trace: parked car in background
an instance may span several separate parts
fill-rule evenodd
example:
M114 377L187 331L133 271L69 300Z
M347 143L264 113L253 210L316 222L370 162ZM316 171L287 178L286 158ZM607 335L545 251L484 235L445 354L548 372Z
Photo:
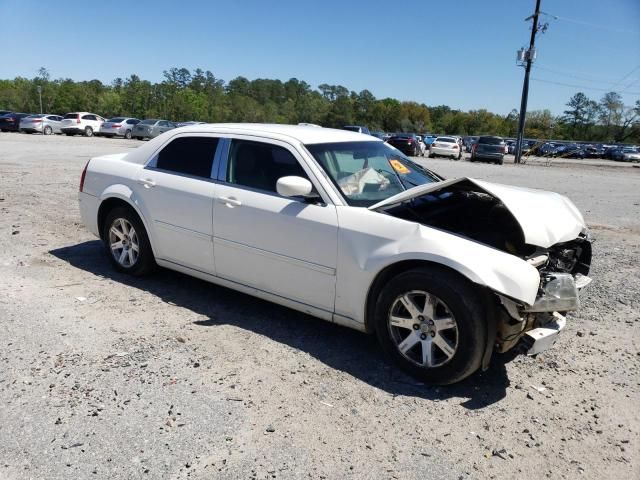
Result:
M430 147L429 153L429 157L433 158L437 156L443 156L452 158L458 160L462 157L461 147L457 137L447 136L441 136L436 138Z
M60 134L61 132L61 122L63 118L62 116L49 114L33 114L21 119L19 129L26 133L41 133L45 135Z
M132 138L143 140L147 138L153 138L165 132L176 128L175 124L166 120L158 119L145 119L136 124L132 132Z
M418 140L415 134L411 133L396 133L390 137L386 142L399 150L406 155L413 156L419 156L422 151L421 147L418 144Z
M147 274L157 265L250 294L378 337L382 349L405 370L424 381L440 384L453 383L488 365L493 351L505 352L517 346L532 355L550 348L567 322L565 312L580 308L580 290L590 282L591 242L583 217L570 199L558 194L464 178L447 180L411 161L394 148L377 139L345 131L288 125L210 124L171 132L128 152L89 159L81 175L79 197L80 216L87 229L103 241L105 253L116 271L135 276Z
M359 133L370 135L370 133L369 129L365 126L352 125L342 126L342 130L346 130Z
M379 131L375 131L370 133L371 136L378 138L384 141L386 140L385 136L387 135L383 132Z
M9 113L13 113L12 111L8 110L0 110L0 116L1 116L5 115Z
M115 117L105 121L100 127L100 131L95 133L101 136L110 137L121 136L128 139L131 138L134 126L138 124L140 120L135 118L121 117Z
M5 114L0 117L0 131L5 132L11 131L18 132L20 129L20 121L25 117L31 115L27 113L11 112Z
M425 144L424 145L423 137L419 135L416 135L416 138L418 142L418 146L419 146L421 151L419 155L424 156L427 150L427 148Z
M429 149L431 145L435 140L437 137L437 135L428 134L423 136L423 142L427 148L428 149Z
M622 149L622 156L620 161L627 162L639 162L640 160L640 151L636 148L630 147L626 147Z
M99 115L89 112L72 112L65 115L61 123L61 131L66 135L72 136L73 135L82 134L88 137L92 137L95 133L99 131L100 127L105 121L105 119Z
M477 142L474 146L471 153L470 161L474 162L478 160L483 161L489 161L500 165L504 163L504 156L507 152L507 148L503 138L495 136L480 136Z

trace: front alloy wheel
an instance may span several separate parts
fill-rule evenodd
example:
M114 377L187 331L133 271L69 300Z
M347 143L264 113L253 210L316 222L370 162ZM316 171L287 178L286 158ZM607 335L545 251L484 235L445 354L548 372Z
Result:
M455 318L444 302L436 296L426 291L416 290L399 295L394 301L388 316L388 326L390 335L396 346L403 357L419 366L428 368L441 366L450 361L456 352L458 345L458 330Z
M387 281L378 293L374 314L375 329L380 345L388 357L411 375L426 382L436 384L450 384L463 379L480 368L483 354L491 339L487 338L486 308L482 291L461 275L438 265L427 265L398 274Z

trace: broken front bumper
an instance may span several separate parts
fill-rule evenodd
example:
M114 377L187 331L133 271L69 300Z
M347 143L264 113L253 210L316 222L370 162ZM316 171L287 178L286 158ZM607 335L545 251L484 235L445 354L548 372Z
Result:
M519 344L528 355L534 355L549 349L555 342L559 334L564 328L566 324L565 312L576 310L580 307L579 292L591 282L591 278L581 274L573 275L566 273L554 273L546 276L541 283L541 291L533 306L520 307L506 297L498 296L507 314L498 327L498 350L504 352Z

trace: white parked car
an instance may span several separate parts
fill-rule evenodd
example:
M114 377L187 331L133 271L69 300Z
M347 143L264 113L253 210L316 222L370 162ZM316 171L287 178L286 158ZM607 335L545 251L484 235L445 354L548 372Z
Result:
M591 257L590 239L581 214L567 198L554 193L507 186L468 178L446 180L407 159L402 153L379 140L353 132L305 126L245 124L209 124L171 130L130 152L92 158L86 165L80 181L79 205L84 225L104 242L109 259L117 270L139 276L150 272L155 264L272 301L345 326L376 334L385 352L412 375L433 383L453 383L486 366L494 349L503 352L516 346L533 355L550 347L565 324L564 313L579 308L578 291L587 284Z
M101 136L111 137L120 136L129 139L131 138L133 129L140 121L139 119L124 117L115 117L105 121L105 122L101 124L98 134Z
M99 131L101 124L106 121L103 117L89 112L72 112L65 115L60 126L62 133L69 135L83 134L89 138Z
M431 143L429 157L432 158L438 156L450 157L454 159L460 159L462 155L461 147L456 137L442 136L437 138Z

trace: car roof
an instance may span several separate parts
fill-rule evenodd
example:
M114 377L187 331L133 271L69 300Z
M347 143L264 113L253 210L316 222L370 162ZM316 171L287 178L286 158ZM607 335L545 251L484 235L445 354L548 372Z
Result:
M376 137L350 131L312 126L286 125L281 124L220 123L222 124L210 124L190 125L173 129L171 131L157 137L136 148L125 157L126 161L141 164L145 163L167 139L167 135L174 136L181 133L190 134L208 134L231 135L235 134L259 137L265 137L290 143L297 142L308 145L313 144L341 142L383 142Z
M177 132L212 133L222 133L255 134L259 136L268 136L272 138L280 137L282 139L296 140L304 144L310 144L355 141L381 141L375 137L359 133L346 130L326 128L319 128L315 126L299 125L275 124L227 123L221 123L219 124L206 124L185 126L175 130Z

